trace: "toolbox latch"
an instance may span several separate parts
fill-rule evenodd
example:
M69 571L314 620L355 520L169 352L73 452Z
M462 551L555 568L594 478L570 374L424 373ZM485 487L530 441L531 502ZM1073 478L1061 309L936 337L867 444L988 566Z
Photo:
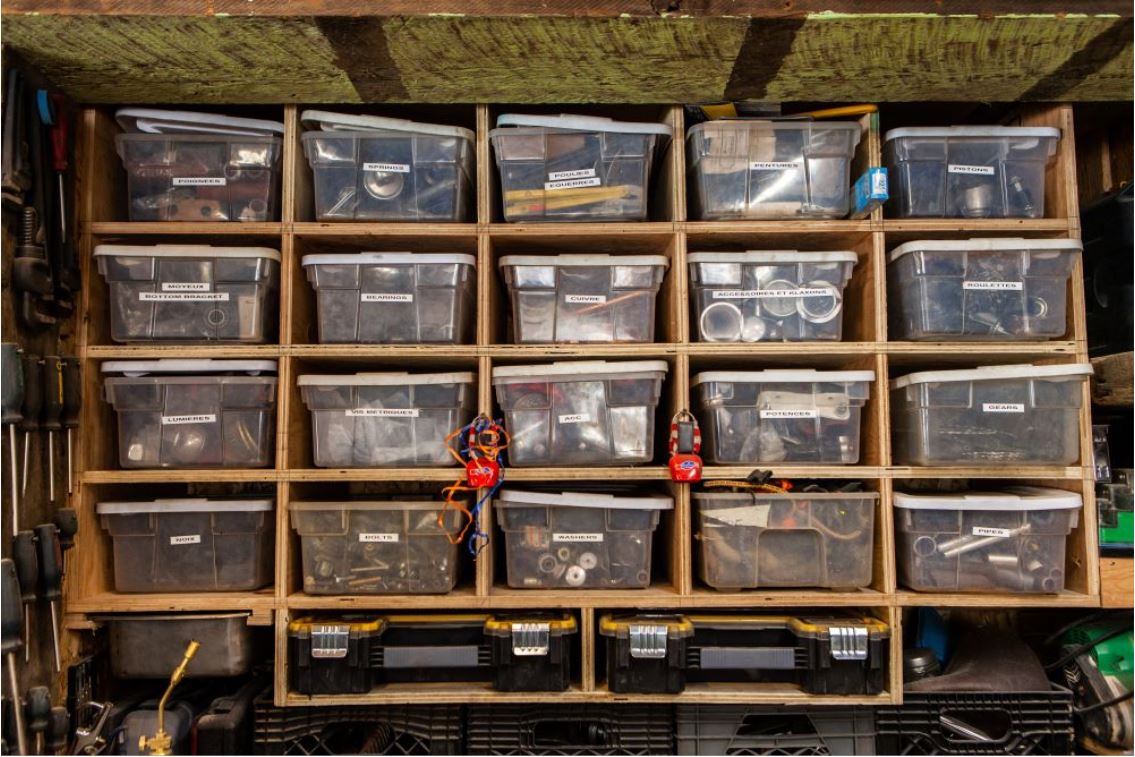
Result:
M316 659L336 659L345 658L348 654L349 647L350 625L336 624L338 625L312 625L311 630L311 658Z
M512 653L516 656L545 656L549 653L550 637L550 623L512 623Z
M629 630L630 654L632 658L641 659L657 659L664 658L667 652L668 630L666 626L653 624L631 624Z
M836 660L847 661L861 661L868 659L868 633L865 627L855 627L833 626L830 630L830 643L831 657Z

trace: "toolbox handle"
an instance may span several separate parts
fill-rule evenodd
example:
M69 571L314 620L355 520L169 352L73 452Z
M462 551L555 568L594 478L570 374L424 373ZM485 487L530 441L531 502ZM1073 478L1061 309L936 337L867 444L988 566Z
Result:
M702 670L738 669L795 670L795 649L791 647L702 647L700 651L699 663Z
M459 645L455 646L426 646L386 647L383 657L383 667L389 669L426 668L442 668L446 667L467 668L477 668L479 657L479 648L475 645Z

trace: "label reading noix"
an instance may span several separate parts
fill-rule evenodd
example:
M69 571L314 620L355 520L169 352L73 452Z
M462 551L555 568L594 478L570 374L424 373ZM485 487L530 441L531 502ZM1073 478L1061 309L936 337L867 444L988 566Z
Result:
M363 293L360 298L362 302L391 303L409 303L414 301L414 294L374 293Z
M782 171L798 169L801 164L793 162L770 162L752 161L749 166L751 171Z
M213 423L217 422L217 416L214 414L188 414L184 415L161 416L161 425L174 425L197 424Z
M349 417L385 417L408 418L415 418L419 417L419 409L414 408L408 409L384 408L357 408L353 409L346 409L345 414Z
M603 295L565 295L565 303L570 304L603 304L607 302L607 297Z
M991 166L980 166L956 164L948 164L948 173L955 174L982 175L995 175L995 168Z
M224 177L174 177L172 180L172 186L177 187L216 186L226 186L228 180Z
M982 403L982 413L1025 413L1025 405L1021 403Z
M1012 536L1012 532L1008 529L988 527L978 527L976 526L972 528L972 535L979 536L992 536L1005 538Z
M758 416L763 419L813 419L818 417L816 409L761 409Z
M573 424L586 423L591 421L591 417L586 414L567 414L558 416L558 424Z
M1023 282L1017 281L963 281L963 290L990 291L1023 291Z
M604 541L604 533L553 533L552 540L556 542L571 542L600 543Z
M363 170L367 172L410 173L410 168L409 164L393 163L372 162L374 163L363 163Z
M358 542L369 543L399 543L399 533L359 533L358 538Z
M201 544L201 536L195 534L193 535L186 535L170 536L169 541L170 545L184 545Z
M596 172L594 168L552 172L547 173L547 178L550 182L574 179L587 178L596 176Z
M550 191L577 188L601 186L601 180L598 176L589 178L572 179L557 181L549 181L544 183L544 187L545 191Z

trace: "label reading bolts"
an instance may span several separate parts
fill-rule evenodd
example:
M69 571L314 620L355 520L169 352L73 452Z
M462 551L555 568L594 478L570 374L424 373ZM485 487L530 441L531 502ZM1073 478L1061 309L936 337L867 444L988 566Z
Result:
M359 533L358 537L358 541L364 543L399 543L399 533Z

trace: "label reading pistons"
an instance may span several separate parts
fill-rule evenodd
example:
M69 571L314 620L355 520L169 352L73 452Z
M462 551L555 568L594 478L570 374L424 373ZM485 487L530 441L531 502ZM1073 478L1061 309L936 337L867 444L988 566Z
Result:
M570 304L605 304L608 298L604 295L565 295L565 303Z
M196 424L217 423L217 416L214 414L188 414L184 415L161 416L161 425L179 425Z
M1023 282L1017 281L968 281L963 281L963 290L990 291L1023 291Z
M995 175L995 168L992 166L980 166L956 164L948 164L948 173L955 174L980 175Z
M358 537L358 541L362 543L398 543L400 540L398 533L359 533Z
M552 533L552 541L557 542L599 543L604 541L604 533Z
M972 535L977 536L991 536L1005 538L1012 536L1012 532L1008 529L988 527L978 527L976 526L972 528Z
M1025 413L1025 405L1022 403L982 403L982 413Z
M572 179L557 181L549 181L544 183L544 187L545 191L551 191L578 188L591 187L596 187L601 185L601 180L598 176L588 178Z
M549 182L575 179L588 178L597 176L594 167L585 169L551 172L546 175Z
M816 409L761 409L758 416L762 419L813 419L818 417Z
M201 536L195 534L193 535L186 535L170 536L169 541L170 545L186 545L201 544Z
M591 422L591 417L586 414L567 414L558 416L558 424L576 424Z
M749 164L750 171L782 171L799 169L801 164L793 162L768 162L754 161Z
M370 172L401 173L408 174L410 171L410 166L407 164L395 163L388 163L374 162L372 163L363 163L363 171Z
M228 180L224 177L174 177L172 180L172 186L177 187L216 186L226 186Z
M418 418L420 413L419 409L414 408L408 409L386 408L355 408L344 411L347 417L383 417L406 418Z
M414 294L374 293L363 293L360 298L362 302L381 303L410 303L414 301Z

